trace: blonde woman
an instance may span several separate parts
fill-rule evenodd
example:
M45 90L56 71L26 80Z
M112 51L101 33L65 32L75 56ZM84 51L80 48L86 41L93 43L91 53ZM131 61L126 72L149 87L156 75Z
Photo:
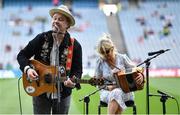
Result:
M95 71L95 77L99 78L101 77L105 78L105 83L108 82L115 83L116 85L116 81L113 76L114 71L116 71L116 67L117 67L122 70L135 67L135 66L131 60L124 54L122 54L118 53L115 46L111 40L111 36L107 34L104 34L100 39L98 43L97 50L99 57L97 61L97 63ZM117 86L115 85L108 85L106 88L101 90L100 93L100 100L108 104L108 114L121 114L126 107L125 102L129 100L134 100L134 93L132 92L128 93L124 93L121 88L117 88ZM138 84L142 84L143 83L142 74L139 73L137 78L136 81Z

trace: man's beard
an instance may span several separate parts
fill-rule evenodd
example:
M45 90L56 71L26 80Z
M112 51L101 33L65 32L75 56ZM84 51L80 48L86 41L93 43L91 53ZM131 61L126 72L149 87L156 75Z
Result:
M55 26L54 25L52 29L53 33L60 34L65 34L65 33L60 31L60 29Z

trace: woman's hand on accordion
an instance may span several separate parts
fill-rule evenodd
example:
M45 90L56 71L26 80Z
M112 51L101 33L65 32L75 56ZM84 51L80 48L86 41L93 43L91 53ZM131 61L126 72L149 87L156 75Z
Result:
M138 85L142 85L143 87L144 83L144 75L141 73L137 73L138 75L135 79L135 80Z

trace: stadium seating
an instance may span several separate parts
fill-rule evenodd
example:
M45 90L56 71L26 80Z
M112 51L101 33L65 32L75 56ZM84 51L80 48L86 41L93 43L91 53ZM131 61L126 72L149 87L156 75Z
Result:
M147 58L147 53L152 51L156 51L162 49L172 49L151 62L151 68L176 68L180 67L180 63L178 63L180 56L179 52L180 50L180 39L177 37L180 31L178 25L180 25L179 19L180 3L179 1L155 1L145 1L140 3L139 8L130 8L127 1L122 1L123 6L120 12L118 13L120 22L128 52L129 55L134 61L141 62ZM8 0L4 3L3 9L1 9L0 14L1 15L0 20L1 25L0 32L1 47L0 50L1 57L0 58L0 64L6 69L6 65L15 69L19 67L16 60L17 53L27 44L29 40L33 39L37 34L43 31L47 31L51 28L50 21L50 17L48 13L49 9L52 8L52 4L50 0L46 0L46 2L42 4L38 1L35 5L33 0L31 6L26 2L20 1L23 3L16 2L12 2ZM71 35L77 39L82 44L83 50L83 67L91 69L95 67L96 59L97 55L95 49L97 42L98 38L104 33L108 33L108 28L106 22L106 18L102 11L98 7L98 1L85 1L89 3L81 3L78 0L73 2L72 7L73 14L74 14L76 19L76 23L75 27L70 29ZM166 36L162 34L163 25L164 23L163 18L171 18L172 27L170 27L170 34ZM144 34L145 28L148 32L148 36L145 36ZM44 23L41 22L44 20Z
M178 25L180 24L179 19L179 15L178 11L180 11L179 7L180 3L179 1L170 1L166 0L168 1L145 1L140 3L139 8L131 8L127 5L127 1L125 4L127 8L122 9L119 13L119 17L121 24L121 25L125 39L126 45L128 50L128 54L129 54L131 58L137 59L141 61L145 60L148 56L147 55L148 52L161 50L162 49L172 49L168 52L167 52L156 59L153 60L151 66L153 68L176 68L180 67L180 63L179 65L178 61L180 58L180 56L178 52L180 48L178 44L180 41L178 38L179 29ZM170 20L171 20L172 26L170 29L170 34L166 36L162 35L162 29L164 25L165 21L166 18ZM149 34L147 38L144 37L144 28L149 29ZM143 20L145 24L144 25L139 21L141 21ZM122 4L123 5L123 1Z

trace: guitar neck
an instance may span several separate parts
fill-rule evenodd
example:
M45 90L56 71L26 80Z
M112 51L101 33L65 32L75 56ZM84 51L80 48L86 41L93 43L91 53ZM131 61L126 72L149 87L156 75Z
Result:
M78 84L79 83L89 84L89 80L83 79L78 79L76 80Z
M75 78L71 78L71 82L72 81L76 83L80 83L89 84L93 86L99 85L103 85L104 84L104 80L103 79L91 78L87 80L88 79L81 79ZM62 77L61 76L60 81L63 82L68 79L64 77Z
M80 79L74 78L76 79L72 78L71 79L72 81L76 83L80 83L89 84L89 80L84 79ZM63 82L67 80L68 79L64 77L60 77L60 82Z

